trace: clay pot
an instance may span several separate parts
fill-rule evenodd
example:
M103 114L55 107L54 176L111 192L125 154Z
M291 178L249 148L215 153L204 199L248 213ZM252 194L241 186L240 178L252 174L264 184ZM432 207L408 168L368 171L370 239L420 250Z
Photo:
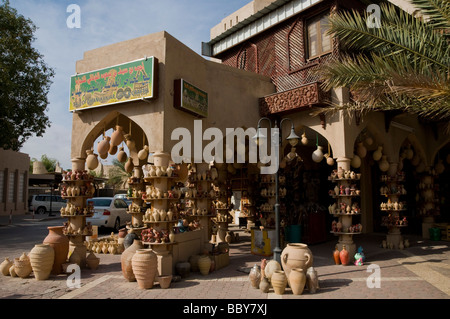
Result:
M270 288L270 284L268 280L265 276L262 276L259 286L259 288L262 292L267 293L268 293Z
M97 147L97 151L100 156L100 157L104 158L105 157L102 157L106 155L105 159L106 158L110 147L110 137L106 136L105 136L103 140L98 143Z
M138 249L132 258L132 269L139 287L142 289L148 289L152 288L156 277L157 271L157 257L152 249Z
M124 237L123 245L125 249L129 248L134 242L135 239L139 240L139 236L133 232L129 233Z
M204 256L200 256L200 257L198 260L198 266L199 270L202 275L208 275L211 267L211 260L209 256L205 255Z
M119 230L118 233L118 238L125 238L127 234L127 232L128 232L126 228L123 228Z
M134 164L132 159L133 158L129 157L125 165L125 167L124 167L127 173L131 173L132 172L134 168Z
M154 166L167 167L169 166L169 162L170 156L168 153L159 152L155 152L157 153L153 154Z
M287 286L287 278L285 272L281 270L277 270L275 271L274 271L271 277L271 283L274 290L275 294L281 295L284 294L286 286Z
M282 270L281 266L278 262L274 260L271 260L267 262L267 263L264 270L265 276L270 281L272 276L275 271Z
M14 261L14 271L16 275L22 278L26 278L30 275L32 271L32 267L28 255L27 257L25 253L19 258L15 258Z
M296 268L302 268L306 273L306 269L312 266L313 262L313 257L312 253L306 244L300 243L291 243L286 246L283 250L281 256L281 260L282 266L288 278L290 273L291 269Z
M250 282L252 287L258 289L260 285L261 279L261 272L258 266L255 264L251 270L249 274L249 280Z
M121 147L118 152L117 157L118 161L122 163L126 162L128 157L123 147Z
M12 277L17 277L17 275L15 271L15 269L14 262L13 264L10 268L9 271L9 275Z
M87 266L92 270L96 270L97 269L99 265L100 259L94 255L94 253L90 252L86 259Z
M111 135L110 145L117 146L124 141L124 134L122 126L116 125L116 129Z
M121 267L124 278L131 282L136 280L132 267L132 259L134 255L138 249L143 249L144 247L141 241L142 240L134 239L133 244L131 245L126 249L125 249L121 255Z
M6 276L10 275L9 270L14 264L13 262L8 259L10 258L5 258L5 259L0 265L0 270L3 275Z
M115 155L117 153L118 149L118 147L114 145L111 145L110 143L110 149L109 147L108 153L111 155Z
M55 256L55 252L53 248L48 244L36 244L29 254L30 258L30 262L33 270L34 275L37 280L45 280L49 277L53 267Z
M45 244L49 244L54 250L55 254L53 266L52 270L52 274L57 275L62 272L62 264L66 262L69 250L69 239L63 233L64 226L56 226L52 227L48 227L49 233L45 238L43 242Z
M146 160L148 156L149 152L149 147L146 145L145 145L142 150L140 150L138 154L138 158L141 160Z
M93 150L86 150L87 156L86 161L86 165L89 170L95 170L98 166L99 162L97 157L98 155L93 153Z
M294 295L301 295L303 292L306 282L306 275L303 269L299 268L292 268L289 275L289 284L291 288Z
M342 264L343 265L347 265L349 262L349 254L347 250L346 249L345 245L343 245L343 247L341 251L340 252L340 260Z
M172 275L167 275L165 276L158 276L158 280L159 284L162 289L166 289L169 288L172 280Z
M175 267L176 269L177 274L181 276L181 278L185 278L189 276L191 267L189 262L178 262Z
M333 253L333 258L335 262L336 265L339 265L340 263L340 253L337 247L336 247L334 252Z
M309 267L306 274L306 285L310 293L315 293L319 288L319 284L317 272L314 268L315 267Z

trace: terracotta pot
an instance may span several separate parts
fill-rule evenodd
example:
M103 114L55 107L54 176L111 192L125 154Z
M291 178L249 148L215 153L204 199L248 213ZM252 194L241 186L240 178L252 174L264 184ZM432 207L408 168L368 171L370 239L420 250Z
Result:
M158 276L158 280L159 284L162 289L166 289L169 288L172 280L172 275L167 275L165 276Z
M131 232L126 235L123 242L124 248L127 249L133 244L135 239L139 240L139 236L133 232Z
M5 259L0 265L0 270L3 275L6 276L10 275L9 270L14 264L13 262L8 259L10 258L5 258Z
M118 147L114 145L110 144L110 149L109 147L108 153L111 155L115 155L117 153L118 149Z
M86 260L87 265L91 270L95 270L97 269L99 265L100 259L94 255L95 254L91 252L87 257Z
M111 135L110 145L117 146L124 141L124 134L122 126L116 125L116 129Z
M258 266L255 264L251 270L249 274L249 280L252 287L258 289L260 285L261 279L261 272Z
M55 252L53 248L48 244L36 244L30 252L29 257L30 255L30 261L33 271L34 275L37 280L45 280L49 277L53 267L55 256Z
M299 268L292 268L289 277L289 284L291 288L294 295L301 295L303 292L306 282L306 275L303 269Z
M93 150L86 150L87 157L86 160L86 165L89 170L95 170L99 164L97 156L99 155L93 153Z
M66 262L69 250L69 241L68 237L63 234L64 226L56 226L52 227L48 227L49 233L45 238L43 242L44 244L48 244L54 249L55 255L52 271L52 274L57 275L62 272L62 264Z
M306 269L312 266L313 262L313 257L312 253L306 244L300 243L291 243L286 246L283 250L281 256L281 261L283 269L285 272L287 277L289 278L290 271L294 268L302 268L306 273Z
M164 167L168 167L170 156L170 154L161 152L156 152L153 156L154 165L157 166Z
M121 147L118 152L117 157L118 161L122 163L126 162L128 157L123 147Z
M132 269L139 286L142 289L148 289L152 288L157 274L157 257L152 249L138 249L132 258Z
M200 257L198 260L198 266L199 270L202 275L208 275L211 267L211 260L209 256L205 255L204 256L200 256Z
M138 152L138 158L141 160L146 160L148 156L149 152L149 147L146 145L144 145L143 149Z
M269 279L269 281L270 281L273 274L276 271L282 270L281 266L278 262L274 260L271 260L267 262L267 263L264 270L265 276L265 277Z
M106 157L107 156L110 146L110 137L106 136L105 136L102 141L99 142L97 146L97 150L99 155L103 158L103 157L106 153Z
M262 292L267 293L268 293L270 288L270 284L268 280L265 276L262 276L261 279L259 286L259 288Z
M341 251L340 252L340 260L342 264L343 265L347 265L349 262L349 254L347 250L346 249L345 245L343 245L343 247Z
M125 238L128 232L126 228L123 228L119 230L118 234L118 238Z
M121 267L124 278L131 282L136 280L132 267L132 259L134 255L138 249L143 249L144 247L141 241L142 240L135 239L132 245L131 245L126 249L125 249L121 255Z
M32 271L32 267L30 261L27 256L27 258L25 259L15 258L14 263L14 270L16 275L22 278L26 278L30 275Z
M177 274L181 276L181 278L184 278L189 276L191 267L189 262L178 262L175 267L176 269Z
M340 263L340 253L337 247L336 247L334 252L333 253L333 258L335 262L336 265L339 265Z
M284 294L286 286L287 286L287 278L285 272L281 270L275 270L271 277L271 283L274 290L275 294L281 295Z
M127 173L131 173L132 172L134 168L134 164L131 157L129 157L125 165L125 167L124 167Z

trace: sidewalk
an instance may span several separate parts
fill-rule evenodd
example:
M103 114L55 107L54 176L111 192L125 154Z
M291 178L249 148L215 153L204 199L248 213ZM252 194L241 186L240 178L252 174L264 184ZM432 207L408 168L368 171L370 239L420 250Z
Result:
M193 273L188 277L172 283L170 289L161 289L157 283L150 289L145 290L139 289L137 283L126 281L121 272L120 255L96 254L101 260L99 268L95 271L81 269L81 288L72 289L67 286L68 275L52 276L46 281L37 281L32 277L24 279L0 275L0 298L18 299L185 299L194 300L205 299L209 300L236 299L242 300L293 299L385 299L389 300L410 299L450 299L450 255L449 242L439 241L434 242L407 235L412 245L406 250L390 250L381 248L380 244L386 234L367 234L355 236L356 245L363 247L367 262L362 266L349 265L345 266L334 264L332 253L337 240L330 240L324 243L309 246L314 256L314 266L318 273L320 289L313 295L307 289L299 296L293 294L288 287L284 295L276 295L272 289L266 294L257 289L252 288L248 280L248 272L255 263L259 265L263 257L250 254L250 235L235 226L231 226L232 230L240 234L240 242L231 244L229 266L204 276L199 273ZM381 280L379 288L372 288L374 281L370 279L374 273L367 266L378 268ZM30 215L19 218L15 215L14 222L26 222Z
M39 214L33 214L31 211L29 214L13 215L0 215L0 227L3 226L13 225L19 223L33 221L43 221L53 219L60 219L60 212L55 211L50 214L49 213Z

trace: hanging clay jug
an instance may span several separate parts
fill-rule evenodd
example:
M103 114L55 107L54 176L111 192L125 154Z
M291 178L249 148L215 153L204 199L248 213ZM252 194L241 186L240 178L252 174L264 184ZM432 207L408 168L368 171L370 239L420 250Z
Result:
M290 243L284 248L281 254L281 264L288 278L290 273L291 269L295 268L299 268L304 269L305 273L307 268L311 267L313 264L313 256L311 251L306 244L300 243Z
M312 154L312 160L317 163L321 162L324 156L323 153L323 147L321 146L317 146L317 148Z
M202 275L208 275L210 270L211 264L211 260L209 256L207 255L202 255L198 260L198 266L199 270Z
M305 133L302 134L301 142L303 145L307 145L308 144L308 140Z
M261 279L261 272L258 265L255 264L251 270L250 271L249 276L249 280L252 287L258 289L260 285Z
M5 258L5 259L0 265L0 270L3 275L6 276L10 275L9 270L14 264L13 262L8 259L10 258Z
M125 152L123 147L120 147L117 157L118 161L122 163L126 162L127 158L127 156L126 152Z
M117 153L118 147L115 145L110 144L110 149L109 147L108 153L111 155L115 155Z
M98 165L98 161L97 154L95 154L94 155L93 150L86 150L87 157L86 160L86 164L88 169L90 170L94 170L96 169Z
M132 258L132 269L139 287L142 289L147 289L152 288L156 277L157 271L157 257L152 249L138 249Z
M271 277L271 283L274 290L275 294L280 295L284 294L286 286L287 286L287 278L285 272L281 270L275 270Z
M340 253L337 247L337 245L333 253L333 258L335 262L336 265L339 265L340 263Z
M37 280L45 280L49 277L53 267L55 255L55 251L50 245L46 244L36 244L30 252L29 257L30 255L30 261L33 271L34 275Z
M141 160L146 160L148 156L149 152L149 147L146 145L145 145L142 150L140 150L138 154L138 158Z
M334 166L335 162L333 158L327 153L328 154L326 154L323 156L327 159L326 160L327 165L332 166Z
M124 134L122 126L116 125L116 129L111 135L110 145L117 146L124 140Z
M135 142L132 138L130 134L125 134L124 137L124 139L129 150L131 150L135 148Z
M110 137L106 136L105 136L102 141L99 142L97 146L97 151L99 155L103 158L102 155L103 157L106 153L106 157L107 156L110 146L109 140L110 142Z
M292 268L289 275L289 286L291 287L293 295L301 295L303 292L306 282L307 277L303 269L299 268Z
M359 142L357 148L356 152L358 156L362 159L363 157L364 159L367 154L367 150L363 143L364 142Z
M347 265L349 262L349 254L347 250L346 251L346 247L344 244L343 247L341 251L340 252L340 260L342 264L343 265Z
M361 159L359 155L355 154L354 155L351 161L351 166L355 168L359 168L361 165Z
M62 272L62 264L66 262L69 250L69 241L68 237L63 234L64 226L55 226L46 228L50 231L45 238L43 242L45 244L49 244L53 248L55 252L55 256L52 270L52 274L57 275Z
M379 161L381 159L382 155L382 151L383 147L382 146L378 146L377 150L372 154L373 158L375 161Z
M388 170L390 166L389 162L387 161L387 157L386 155L382 155L381 160L379 163L379 169L383 172L389 171Z
M133 158L129 157L125 165L125 170L127 173L131 173L132 172L134 168L134 164L132 159Z
M140 239L134 239L133 244L131 245L126 249L125 249L121 255L121 267L124 278L131 282L136 280L132 268L132 258L135 253L138 249L143 249L144 247Z

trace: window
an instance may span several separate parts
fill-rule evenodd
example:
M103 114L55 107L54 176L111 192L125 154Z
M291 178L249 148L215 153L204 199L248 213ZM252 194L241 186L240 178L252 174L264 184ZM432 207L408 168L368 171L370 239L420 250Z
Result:
M329 12L316 17L312 19L307 22L307 34L308 50L307 54L309 58L312 58L331 51L331 37L327 34L328 26Z
M9 178L8 195L8 202L14 202L14 198L15 184L15 174L14 172L10 172L9 174Z

